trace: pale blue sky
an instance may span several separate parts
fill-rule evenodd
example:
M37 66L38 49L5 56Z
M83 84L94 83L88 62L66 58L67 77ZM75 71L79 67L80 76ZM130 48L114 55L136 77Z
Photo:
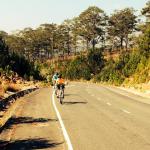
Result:
M0 0L0 30L3 30L8 32L19 29L22 29L26 27L33 27L33 28L37 27L41 24L46 23L59 23L63 22L63 20L70 18L70 19L74 17L79 15L82 11L86 9L90 6L96 5L102 9L108 14L112 13L114 9L121 9L127 7L132 7L137 10L141 10L145 5L145 3L149 0Z

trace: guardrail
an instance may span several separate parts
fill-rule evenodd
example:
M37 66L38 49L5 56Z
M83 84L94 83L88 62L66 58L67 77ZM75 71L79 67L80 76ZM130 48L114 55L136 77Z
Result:
M13 94L9 96L8 97L1 100L0 101L0 111L4 111L5 110L13 103L19 98L22 97L27 94L31 93L31 92L36 90L37 89L39 88L29 88L31 89L26 89Z
M2 99L0 102L0 112L4 112L4 115L2 116L0 116L1 117L0 120L0 134L1 132L3 129L3 128L8 120L9 120L12 114L10 109L10 112L8 108L12 105L11 104L15 103L15 102L18 98L22 97L27 94L31 93L31 92L36 90L39 88L32 88L24 90L18 92L11 95L6 98Z

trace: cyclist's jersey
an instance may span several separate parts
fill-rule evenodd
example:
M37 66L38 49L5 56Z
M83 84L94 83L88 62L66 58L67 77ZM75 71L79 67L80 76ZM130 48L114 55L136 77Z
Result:
M64 79L62 78L58 78L56 81L57 84L64 84Z
M52 79L55 81L58 79L58 75L55 74Z

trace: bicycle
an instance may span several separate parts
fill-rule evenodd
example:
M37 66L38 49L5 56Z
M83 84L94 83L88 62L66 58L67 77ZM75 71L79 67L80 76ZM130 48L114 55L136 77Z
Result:
M54 88L55 95L57 95L57 89L58 91L57 86L55 82L53 89Z
M64 85L60 85L59 94L59 98L60 104L63 104L64 94Z

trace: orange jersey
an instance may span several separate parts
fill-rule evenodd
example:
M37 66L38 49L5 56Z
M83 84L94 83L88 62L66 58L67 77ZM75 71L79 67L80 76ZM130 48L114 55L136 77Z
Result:
M64 84L64 79L60 78L58 78L56 82L58 84Z

